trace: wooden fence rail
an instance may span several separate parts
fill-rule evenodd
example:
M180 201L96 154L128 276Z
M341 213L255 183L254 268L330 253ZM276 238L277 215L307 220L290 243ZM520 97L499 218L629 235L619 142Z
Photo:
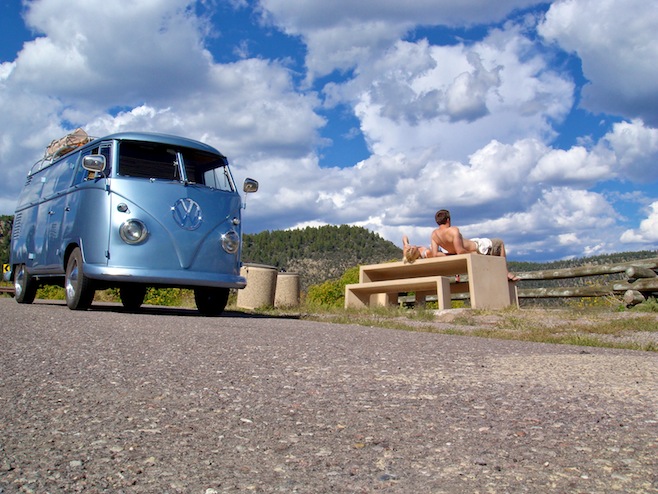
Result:
M581 277L625 273L630 278L636 277L638 278L647 277L649 271L653 272L653 276L657 276L653 270L658 269L658 258L650 258L612 264L589 265L553 270L545 270L516 273L523 280L549 280ZM645 273L645 276L640 275L639 273Z
M584 266L554 270L523 272L517 274L521 280L518 286L518 295L520 299L527 298L597 297L616 295L621 296L627 305L635 305L644 301L650 296L656 296L658 292L658 258L650 258L620 263ZM627 278L603 284L583 286L565 287L531 288L522 288L524 280L554 280L606 275L618 275L623 275Z
M0 286L0 293L7 293L13 296L14 292L14 287L12 286Z

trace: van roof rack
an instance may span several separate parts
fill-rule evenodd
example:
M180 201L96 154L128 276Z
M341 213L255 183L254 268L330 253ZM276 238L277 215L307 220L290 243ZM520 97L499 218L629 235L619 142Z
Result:
M44 155L44 159L49 159L54 160L91 141L92 139L82 128L78 128L61 138L53 140L47 147Z
M77 128L72 132L58 139L53 140L46 148L43 157L35 163L30 171L30 174L40 170L45 166L53 161L94 140L94 137L89 136L82 128Z

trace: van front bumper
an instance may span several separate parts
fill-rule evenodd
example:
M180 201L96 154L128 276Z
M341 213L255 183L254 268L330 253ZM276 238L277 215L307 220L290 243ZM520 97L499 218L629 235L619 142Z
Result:
M247 283L246 279L242 276L193 271L175 270L159 270L109 267L85 264L83 268L84 273L89 279L106 281L110 283L140 283L155 286L186 287L193 287L197 286L230 288L243 289Z

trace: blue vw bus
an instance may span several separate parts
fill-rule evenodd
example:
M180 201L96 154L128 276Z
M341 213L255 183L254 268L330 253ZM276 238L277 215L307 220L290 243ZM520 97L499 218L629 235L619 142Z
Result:
M150 133L126 132L93 139L60 156L38 162L28 174L15 212L11 242L9 279L13 280L17 303L33 303L39 284L64 284L67 306L73 310L90 308L96 289L118 288L122 303L128 310L136 310L143 304L147 287L184 287L193 289L197 308L203 315L218 315L223 311L231 288L245 288L246 280L240 274L242 200L233 180L226 157L209 145L181 137ZM245 194L259 189L256 180L246 179L243 185Z

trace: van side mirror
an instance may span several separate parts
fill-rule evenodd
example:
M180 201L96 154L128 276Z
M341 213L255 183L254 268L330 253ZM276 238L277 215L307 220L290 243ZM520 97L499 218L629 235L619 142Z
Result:
M106 159L104 155L88 155L83 157L82 165L85 170L98 173L104 171L106 166Z
M243 190L246 193L252 193L257 191L259 186L258 182L256 180L249 178L244 179Z
M250 178L246 178L244 181L243 186L243 190L245 194L252 193L257 191L259 186L258 182L255 180ZM242 209L246 209L246 197L245 195L244 201L242 205Z

